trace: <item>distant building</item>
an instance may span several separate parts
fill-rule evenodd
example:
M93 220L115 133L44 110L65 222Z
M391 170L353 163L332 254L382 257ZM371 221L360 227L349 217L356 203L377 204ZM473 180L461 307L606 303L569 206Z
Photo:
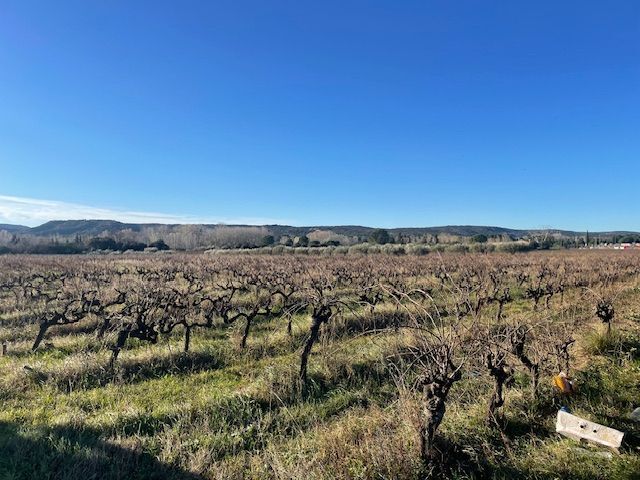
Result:
M640 243L635 243L626 242L622 243L613 245L613 248L619 250L623 250L640 249Z

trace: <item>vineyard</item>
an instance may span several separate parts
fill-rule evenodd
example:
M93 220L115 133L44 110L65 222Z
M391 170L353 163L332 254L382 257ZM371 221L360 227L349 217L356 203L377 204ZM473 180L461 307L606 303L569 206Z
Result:
M459 254L339 256L219 254L184 254L108 256L0 256L0 479L420 479L428 476L450 478L638 478L640 470L640 424L628 417L640 402L640 256L635 252L564 251L517 254ZM560 407L626 433L623 447L613 455L555 434L555 417ZM573 379L573 392L561 392L552 382L561 373Z

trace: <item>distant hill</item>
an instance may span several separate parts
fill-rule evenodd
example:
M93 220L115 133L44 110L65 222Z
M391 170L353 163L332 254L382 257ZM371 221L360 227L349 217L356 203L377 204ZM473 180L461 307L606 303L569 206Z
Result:
M102 236L125 231L134 232L141 232L153 229L161 229L166 232L183 230L186 225L168 224L154 224L124 223L112 220L55 220L32 228L20 225L0 224L0 229L12 233L29 235L39 237L72 237L78 235L83 237ZM549 235L572 238L576 236L584 236L586 232L579 232L564 230L516 229L492 226L449 225L447 226L392 228L386 230L393 235L415 236L428 235L440 235L445 234L464 237L479 235L493 236L506 235L516 239L544 235ZM367 238L376 228L356 225L330 226L308 226L264 225L270 234L277 238L285 236L293 237L307 235L314 230L330 231L338 235L344 235L350 237ZM255 226L241 225L210 225L205 224L192 226L207 230L215 230L221 228L255 228ZM619 231L612 232L588 232L591 236L609 237L627 235L637 235L637 232Z
M2 230L13 233L26 233L30 231L30 227L20 225L6 224L0 224L0 230Z
M83 235L93 236L108 232L114 233L120 231L130 229L134 231L139 231L142 224L134 224L124 223L112 220L66 220L64 221L50 221L36 227L31 228L28 233L39 236L48 236L57 235L68 236Z

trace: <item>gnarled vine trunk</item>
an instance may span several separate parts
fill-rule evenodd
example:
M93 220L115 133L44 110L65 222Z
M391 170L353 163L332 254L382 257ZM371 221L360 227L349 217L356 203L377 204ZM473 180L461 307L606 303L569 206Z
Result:
M185 324L184 329L184 352L189 352L190 347L191 333L191 326Z
M420 431L421 437L421 457L423 461L427 463L431 461L436 431L439 427L443 419L446 412L446 394L443 398L441 395L432 395L427 401L422 413L422 423Z
M312 318L312 322L310 330L310 334L305 343L301 356L301 360L299 377L303 384L306 384L308 379L308 360L313 346L319 337L321 326L323 322L321 318L314 316Z
M245 326L241 340L240 347L245 350L251 326L252 322L252 318L249 316L247 316Z
M422 424L420 428L421 444L421 457L425 466L433 462L433 450L436 432L443 420L446 412L446 403L449 391L454 383L462 378L460 370L454 367L450 362L449 364L453 372L440 376L434 378L428 383L423 386L423 397Z
M36 351L39 346L44 338L45 337L46 333L50 326L49 323L44 322L46 323L41 323L39 329L37 336L31 349L32 351Z

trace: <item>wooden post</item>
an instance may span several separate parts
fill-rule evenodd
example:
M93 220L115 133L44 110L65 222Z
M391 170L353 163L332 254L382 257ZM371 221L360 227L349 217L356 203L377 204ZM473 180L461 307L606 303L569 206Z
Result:
M3 342L2 345L2 356L6 356L7 354L7 346L8 348L7 342Z

